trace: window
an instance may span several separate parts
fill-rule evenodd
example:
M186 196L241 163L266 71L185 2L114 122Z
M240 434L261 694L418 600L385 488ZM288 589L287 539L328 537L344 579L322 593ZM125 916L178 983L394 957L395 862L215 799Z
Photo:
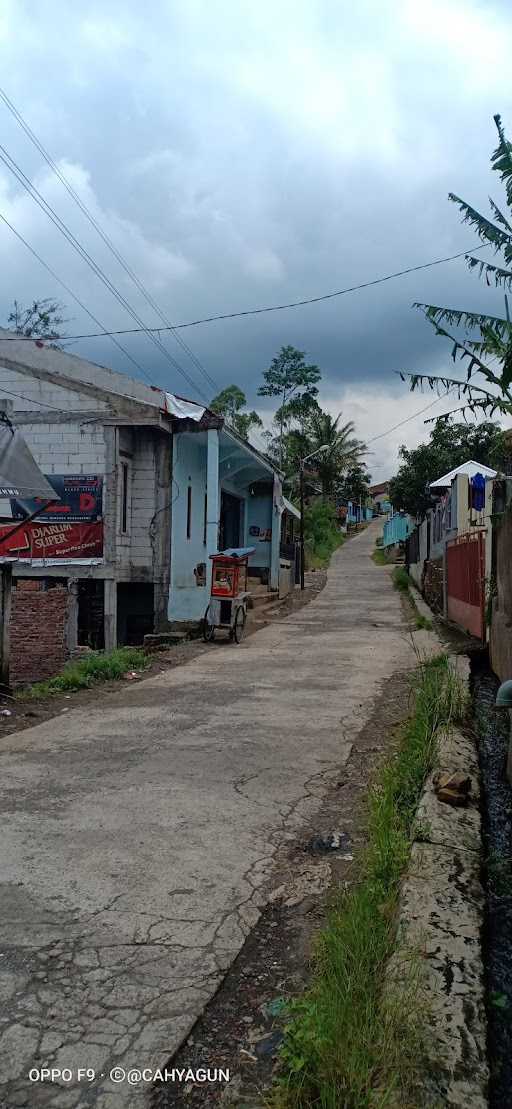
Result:
M187 492L187 520L186 531L187 539L191 539L192 512L192 488L189 484Z
M128 530L128 494L129 472L128 464L123 462L121 466L121 533L126 534Z

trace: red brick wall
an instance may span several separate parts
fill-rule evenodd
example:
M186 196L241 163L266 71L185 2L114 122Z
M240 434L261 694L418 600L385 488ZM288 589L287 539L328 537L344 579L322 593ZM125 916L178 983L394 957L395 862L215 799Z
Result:
M46 590L41 588L43 582L33 579L19 579L12 593L10 632L10 680L14 686L48 678L60 671L69 656L66 639L66 633L70 599L67 589L60 585Z

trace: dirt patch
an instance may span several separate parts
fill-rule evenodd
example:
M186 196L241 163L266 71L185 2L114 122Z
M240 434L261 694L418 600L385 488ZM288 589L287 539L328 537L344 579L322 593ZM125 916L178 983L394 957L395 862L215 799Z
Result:
M280 1040L285 1002L301 993L309 980L315 936L325 921L331 887L358 883L360 860L366 841L368 787L382 761L394 745L397 727L407 716L411 699L408 675L394 675L375 704L371 717L360 733L338 781L328 792L314 820L305 826L299 840L283 849L276 865L270 901L217 992L194 1027L191 1034L171 1062L177 1068L217 1067L230 1068L231 1081L228 1087L168 1083L153 1090L153 1109L191 1109L231 1104L246 1109L262 1105L263 1091L270 1086Z

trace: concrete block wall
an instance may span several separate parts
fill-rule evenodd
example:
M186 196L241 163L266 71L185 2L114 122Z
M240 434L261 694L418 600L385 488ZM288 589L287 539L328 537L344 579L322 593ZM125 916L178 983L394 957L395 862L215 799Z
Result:
M18 581L12 593L10 632L10 680L14 686L45 679L53 676L60 671L69 657L68 634L71 600L68 590L60 585L45 591L43 579L27 579Z
M153 563L153 549L151 527L156 508L156 474L157 464L156 453L157 445L155 433L139 429L135 436L135 446L133 465L131 498L132 504L131 547L130 554L132 566L151 568Z

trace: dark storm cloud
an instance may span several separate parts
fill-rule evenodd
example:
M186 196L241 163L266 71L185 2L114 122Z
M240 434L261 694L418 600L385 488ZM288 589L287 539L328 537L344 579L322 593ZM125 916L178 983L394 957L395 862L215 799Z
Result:
M506 7L469 0L436 0L425 6L410 0L364 0L358 5L302 0L236 4L216 2L91 3L4 0L0 10L0 56L2 84L145 283L174 321L327 292L463 249L475 240L446 199L451 188L480 206L501 189L488 164L496 140L491 114L500 109L512 132L512 105L507 83L511 36ZM413 300L493 307L497 298L466 271L463 261L453 263L306 309L201 327L182 333L221 386L236 379L254 400L261 371L284 342L301 347L324 371L326 403L358 410L357 389L366 400L377 387L410 413L415 410L392 371L403 367L435 370L448 363L449 352L411 305ZM98 283L4 169L0 169L0 209L108 326L130 326L129 317ZM151 311L77 211L5 109L0 105L1 140L147 321L155 322ZM0 315L5 319L11 299L50 295L70 300L4 228L0 230L1 257L9 262L0 271ZM143 337L125 340L156 382L190 393L190 388ZM99 339L71 349L129 371L114 347ZM212 391L169 338L169 346L206 393ZM73 330L90 330L90 321L70 302ZM388 415L385 403L373 415L376 435Z

